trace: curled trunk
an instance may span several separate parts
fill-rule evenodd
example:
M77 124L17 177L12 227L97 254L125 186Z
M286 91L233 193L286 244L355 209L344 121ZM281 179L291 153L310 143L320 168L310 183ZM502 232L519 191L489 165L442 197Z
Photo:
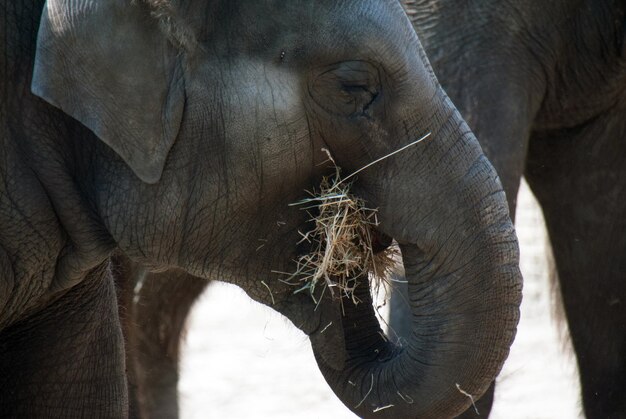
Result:
M515 336L521 298L521 279L518 263L518 247L505 196L497 176L457 113L448 120L456 122L456 136L447 152L439 144L415 152L428 162L440 162L439 156L457 157L457 164L429 167L430 172L440 177L448 176L446 188L434 181L428 183L431 189L402 187L398 194L413 194L411 202L428 204L400 207L394 211L381 207L381 229L400 243L408 286L409 303L412 315L410 332L402 346L390 342L382 332L373 310L369 288L365 285L357 291L363 303L356 305L344 301L345 366L339 370L333 368L321 357L321 339L311 339L318 363L327 381L345 405L361 417L400 418L439 418L454 417L465 410L484 393L500 370ZM415 165L392 175L396 184L411 184Z

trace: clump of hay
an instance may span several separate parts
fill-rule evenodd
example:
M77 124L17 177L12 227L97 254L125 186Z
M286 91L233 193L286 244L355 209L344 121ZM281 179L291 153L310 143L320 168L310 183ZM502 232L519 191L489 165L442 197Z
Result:
M296 271L283 282L298 286L297 293L308 290L313 298L315 289L319 284L323 284L324 288L321 295L328 289L334 298L350 298L355 304L360 303L354 293L360 281L371 278L373 291L378 295L381 288L386 292L390 283L390 276L398 268L399 252L398 246L391 246L375 254L373 243L375 235L375 229L378 225L377 210L365 207L364 201L350 193L351 184L348 180L369 167L385 159L421 142L432 134L428 133L421 138L377 159L342 179L340 170L328 150L322 149L336 168L334 176L323 177L318 191L308 192L312 196L289 206L302 206L310 214L313 227L309 232L301 233L302 239L311 245L310 253L298 257Z
M335 165L335 176L322 177L319 191L310 192L311 197L290 205L301 206L312 216L313 229L305 233L301 232L302 240L311 244L311 252L298 258L296 272L291 275L288 282L299 286L298 292L307 290L313 295L316 287L322 283L335 299L346 297L358 304L354 292L360 281L370 277L376 288L380 287L394 270L397 265L399 250L393 246L374 254L373 243L375 235L374 228L378 226L377 210L367 208L362 200L350 193L351 183L341 179L341 169ZM328 155L329 159L334 162L328 151L324 150Z

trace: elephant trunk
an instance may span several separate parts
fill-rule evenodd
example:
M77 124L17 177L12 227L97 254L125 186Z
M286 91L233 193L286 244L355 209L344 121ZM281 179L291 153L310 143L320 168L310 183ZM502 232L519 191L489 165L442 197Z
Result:
M346 406L362 417L393 418L446 418L460 414L485 392L503 364L515 335L521 298L521 277L519 271L517 242L502 188L493 168L480 151L475 139L457 113L453 112L449 119L458 135L448 135L445 139L414 152L417 159L429 162L443 161L436 156L457 155L456 165L445 164L443 168L431 164L428 170L435 176L424 180L425 188L414 180L420 165L406 164L391 177L396 181L378 190L391 191L385 199L395 203L398 195L411 198L415 205L400 209L381 206L381 230L399 241L408 284L410 305L412 314L410 334L402 345L393 344L383 334L372 307L369 287L365 284L357 292L362 303L355 305L344 300L345 315L342 319L345 338L345 366L339 370L334 369L320 356L322 340L312 338L312 345L320 368L330 386ZM391 185L402 185L396 192ZM440 127L438 139L445 129Z

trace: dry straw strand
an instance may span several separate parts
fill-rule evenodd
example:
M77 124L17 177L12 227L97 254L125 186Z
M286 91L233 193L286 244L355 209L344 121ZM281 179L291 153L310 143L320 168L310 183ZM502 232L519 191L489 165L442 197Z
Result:
M462 389L458 383L456 383L456 387L459 392L470 399L472 403L472 405L476 414L476 415L480 415L480 414L475 403L475 401L474 396L467 392Z

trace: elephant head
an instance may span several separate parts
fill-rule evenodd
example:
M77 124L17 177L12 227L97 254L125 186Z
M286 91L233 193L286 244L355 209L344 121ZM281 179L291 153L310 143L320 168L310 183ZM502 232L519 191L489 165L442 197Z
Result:
M471 404L468 393L479 397L499 371L515 334L521 290L516 239L499 179L472 134L436 80L417 37L398 0L333 0L280 2L269 0L206 1L49 0L44 10L32 87L35 93L79 121L96 135L78 127L72 140L81 151L88 176L78 179L107 235L132 259L156 268L176 267L194 275L236 283L253 298L278 310L309 335L322 372L343 403L359 415L383 417L443 417L456 415ZM307 248L296 246L309 217L289 204L303 197L329 169L322 148L327 148L346 173L350 173L430 133L430 138L359 173L352 191L379 211L378 235L398 241L409 284L414 330L402 348L386 340L374 315L368 286L356 290L363 304L336 301L325 294L320 303L280 281L274 271L294 271L294 259Z

